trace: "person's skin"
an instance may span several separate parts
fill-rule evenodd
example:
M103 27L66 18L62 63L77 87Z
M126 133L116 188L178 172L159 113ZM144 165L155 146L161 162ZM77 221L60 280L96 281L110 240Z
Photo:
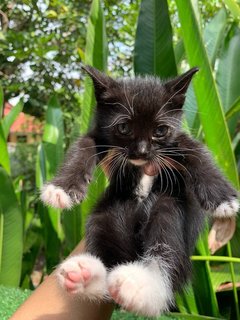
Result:
M31 295L19 308L9 320L83 320L110 320L114 307L113 303L108 303L98 302L94 303L86 300L85 301L64 292L57 282L54 271ZM82 241L71 254L73 255L78 254L84 251L84 244Z

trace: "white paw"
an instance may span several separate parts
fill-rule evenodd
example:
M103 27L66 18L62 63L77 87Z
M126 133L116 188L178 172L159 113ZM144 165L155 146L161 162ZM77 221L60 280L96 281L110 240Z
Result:
M237 199L233 198L232 200L221 203L214 212L213 215L214 217L223 218L227 218L231 217L236 216L237 213L239 209L239 202Z
M107 296L107 292L106 279L107 273L105 267L101 261L96 257L92 256L89 254L84 254L71 257L66 260L58 267L56 275L62 288L64 288L67 292L78 295L83 298L94 299L102 299Z
M151 266L145 266L139 262L138 262L121 265L112 270L108 278L108 287L109 293L113 300L122 306L126 310L145 316L157 316L166 311L171 303L173 296L170 283L168 277L162 273L156 264Z
M62 209L70 209L73 205L72 201L70 197L63 189L52 184L47 184L42 187L40 197L43 202L48 205L55 208Z

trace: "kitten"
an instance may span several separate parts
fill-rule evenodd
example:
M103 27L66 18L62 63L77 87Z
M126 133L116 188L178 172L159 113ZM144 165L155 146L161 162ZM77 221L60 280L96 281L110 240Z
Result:
M41 192L41 200L51 206L58 208L69 208L83 200L96 165L101 164L109 177L109 186L93 210L86 227L86 247L87 253L70 257L58 267L57 276L63 288L68 292L90 299L102 299L111 298L125 309L147 316L156 316L168 310L173 303L174 292L181 290L188 280L191 269L190 256L206 215L206 211L211 211L214 217L226 218L235 216L239 208L237 194L213 163L209 154L201 143L192 139L181 130L181 117L186 91L193 76L199 69L194 68L174 79L164 83L153 77L115 80L87 65L85 70L93 80L97 104L94 127L88 134L81 138L70 148L65 161L55 178L44 186Z

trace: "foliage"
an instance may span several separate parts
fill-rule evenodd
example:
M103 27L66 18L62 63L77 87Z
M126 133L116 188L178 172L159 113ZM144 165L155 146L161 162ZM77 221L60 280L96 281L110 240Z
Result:
M50 1L47 7L44 1L33 1L29 0L19 4L14 4L4 1L0 8L10 17L9 27L0 34L0 68L6 98L23 91L28 97L23 109L46 118L43 138L36 155L36 185L39 189L45 181L53 176L62 160L66 144L66 136L74 140L75 135L72 129L84 133L89 127L94 108L93 89L88 79L80 77L79 62L84 61L102 70L107 71L107 55L109 72L119 74L132 74L133 66L136 74L155 74L164 79L197 65L200 70L187 94L185 113L185 127L192 135L206 143L212 152L218 164L235 186L239 187L240 155L240 134L239 130L240 94L238 89L240 84L239 9L237 2L233 0L217 1L150 0L117 2L113 0L105 1L104 11L100 0L93 0L90 10L90 0L77 3L70 0L58 0ZM63 256L69 253L84 235L84 222L94 203L105 187L106 181L100 170L95 172L95 180L90 187L87 200L69 212L62 212L44 207L26 188L30 180L28 174L33 172L32 167L35 156L29 157L30 170L25 172L24 165L17 173L13 161L24 158L25 150L16 151L15 155L11 155L11 165L7 148L6 139L10 124L21 109L20 104L7 119L0 120L0 180L8 189L7 197L0 197L0 208L7 208L7 204L11 202L17 215L17 221L13 221L11 214L1 211L1 236L9 228L5 223L10 223L13 232L7 231L9 238L0 237L0 263L12 264L19 267L19 256L23 254L21 286L29 288L33 286L31 274L34 269L39 267L39 260L46 263L41 269L42 276L53 268ZM240 319L236 283L240 277L239 261L240 225L238 220L236 233L232 241L215 256L211 256L207 244L208 228L200 237L193 260L194 278L187 290L176 297L177 306L180 312L189 314L189 319L200 319L199 314L230 319ZM17 250L16 260L12 262L13 256L2 254L10 243L10 250ZM222 282L230 282L233 286L224 293L218 291ZM24 79L23 67L28 65L33 70L30 78ZM3 93L0 87L0 113L3 105ZM74 118L74 126L65 120ZM5 269L0 269L0 280L2 272L5 278ZM15 247L16 240L24 246ZM19 272L14 284L19 284ZM224 303L223 295L231 304ZM70 68L78 73L69 73ZM188 318L180 314L179 318ZM106 33L109 40L108 49ZM88 22L87 33L85 27Z

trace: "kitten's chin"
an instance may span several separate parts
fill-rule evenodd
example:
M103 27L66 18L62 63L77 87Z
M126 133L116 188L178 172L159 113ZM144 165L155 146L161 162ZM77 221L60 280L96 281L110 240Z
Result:
M129 159L129 162L136 166L140 166L143 167L143 170L146 175L153 176L157 175L159 172L159 168L155 165L153 163L149 163L148 161L141 159Z
M130 160L128 161L134 165L138 166L142 166L146 164L147 164L148 161L141 159L129 159Z

